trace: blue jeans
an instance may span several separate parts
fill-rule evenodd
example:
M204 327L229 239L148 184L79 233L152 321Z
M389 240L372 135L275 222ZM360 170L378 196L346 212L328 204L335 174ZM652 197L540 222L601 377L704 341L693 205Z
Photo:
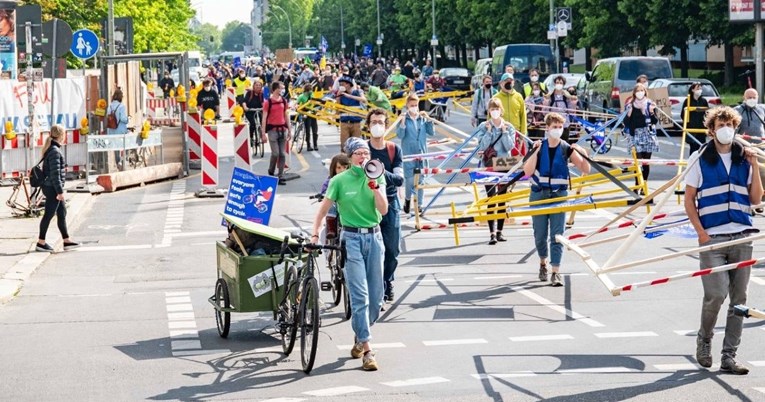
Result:
M345 276L351 300L352 315L351 320L352 328L359 342L366 342L371 340L370 326L374 324L379 316L383 301L383 267L384 245L381 233L364 234L342 231L342 238L345 242L346 251Z
M400 239L401 235L400 220L400 202L397 196L388 198L389 205L388 212L382 219L380 226L385 249L384 260L384 272L383 274L385 293L392 291L392 287L391 283L394 279L394 275L398 264L397 258L400 252Z
M564 234L565 226L565 212L532 216L534 238L538 256L542 259L544 259L550 256L550 264L555 267L559 267L561 263L563 250L563 246L555 240L555 236ZM568 192L564 189L556 192L546 189L539 191L531 191L530 198L530 202L567 196ZM549 254L548 251L548 234L549 236Z
M409 161L404 163L405 187L405 200L411 200L414 192L414 172L416 168L423 168L427 167L424 161ZM417 195L418 207L421 208L423 201L424 190L418 189ZM418 185L422 185L424 182L424 175L420 174Z

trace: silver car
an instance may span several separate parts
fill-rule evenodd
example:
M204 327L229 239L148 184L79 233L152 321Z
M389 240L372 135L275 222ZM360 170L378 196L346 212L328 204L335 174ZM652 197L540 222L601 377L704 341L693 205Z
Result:
M689 87L696 82L701 83L702 91L702 97L705 98L711 107L720 106L722 102L719 93L711 81L704 79L680 78L674 78L670 79L657 79L651 82L648 87L649 89L660 88L667 88L672 110L672 119L682 126L681 109L683 103L688 95Z

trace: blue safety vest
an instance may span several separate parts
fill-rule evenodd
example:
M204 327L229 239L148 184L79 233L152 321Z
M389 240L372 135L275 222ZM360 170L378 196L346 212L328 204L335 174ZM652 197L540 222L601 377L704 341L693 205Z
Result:
M708 163L704 158L699 159L703 181L697 195L698 210L702 226L707 229L734 222L749 226L753 225L751 214L751 205L747 183L750 169L750 165L746 160L739 163L732 163L729 174L719 156L717 154L717 163L713 165Z
M548 141L546 139L542 141L539 151L537 168L531 178L532 182L532 191L539 191L543 189L550 189L553 191L567 190L569 182L569 173L567 161L563 154L568 148L568 144L562 141L556 148L553 160L550 162Z
M341 105L360 108L362 105L359 100L353 99L344 96L339 98L339 102ZM340 118L340 122L344 122L357 123L363 120L361 117L350 114L341 114ZM360 96L360 92L357 90L353 90L350 95Z

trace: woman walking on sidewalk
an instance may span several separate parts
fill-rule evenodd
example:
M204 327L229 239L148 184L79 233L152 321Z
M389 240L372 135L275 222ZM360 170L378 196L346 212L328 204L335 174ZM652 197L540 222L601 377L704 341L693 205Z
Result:
M42 252L52 252L53 248L45 242L45 237L54 214L57 218L57 224L64 243L64 250L69 250L78 247L78 243L73 242L69 237L66 224L66 210L64 194L65 164L64 158L59 147L65 142L66 136L64 128L60 125L56 125L51 128L50 135L43 148L42 168L45 178L42 184L41 188L45 198L45 210L40 225L39 236L35 251Z

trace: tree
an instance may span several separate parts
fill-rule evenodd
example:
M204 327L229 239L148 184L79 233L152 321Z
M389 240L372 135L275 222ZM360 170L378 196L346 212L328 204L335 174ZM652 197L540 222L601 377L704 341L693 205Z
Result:
M687 77L689 65L688 60L688 42L695 34L699 12L698 2L694 0L651 0L647 5L647 15L651 25L649 30L652 45L660 46L659 53L663 55L677 54L675 48L680 49L680 65L682 77Z
M293 46L298 46L306 34L306 30L309 22L312 18L312 14L314 7L314 0L269 0L270 9L265 21L261 26L264 44L271 49L287 48L289 43L289 26L285 11L289 17L289 22L291 23L293 42ZM275 7L279 7L285 12L283 12Z
M224 27L221 34L221 49L225 51L244 51L244 46L252 43L252 32L250 25L237 21L229 21Z
M639 34L626 23L628 17L618 10L619 0L567 0L566 4L572 8L572 14L581 18L582 30L577 46L597 48L599 52L598 58L620 56L624 50L630 48Z
M731 24L728 19L728 3L715 0L700 0L699 3L700 14L705 16L695 23L698 24L699 32L701 36L708 38L710 45L723 45L725 62L724 73L724 85L729 86L733 85L735 80L734 65L734 46L752 46L754 43L753 28L751 24Z
M209 23L205 23L192 30L192 33L198 38L197 42L197 46L201 48L207 55L215 54L219 52L221 47L222 33L215 25Z

